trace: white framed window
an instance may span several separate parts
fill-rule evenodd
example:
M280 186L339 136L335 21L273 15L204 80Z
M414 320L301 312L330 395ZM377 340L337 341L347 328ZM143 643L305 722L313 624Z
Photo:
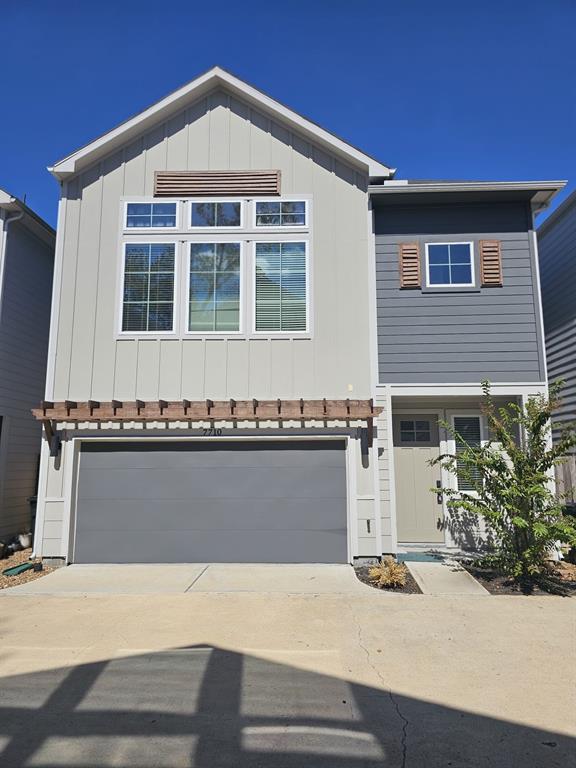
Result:
M186 332L193 334L232 334L241 332L242 322L242 275L243 263L241 242L194 241L189 243Z
M192 229L214 229L241 228L244 226L243 217L244 200L208 199L190 200L189 217L189 227Z
M430 443L432 434L432 426L429 419L415 419L407 417L400 420L399 428L400 430L400 439L402 443Z
M304 333L309 331L309 294L308 243L304 241L269 241L254 243L254 280L253 285L254 333Z
M484 443L484 430L482 418L480 414L460 414L451 416L452 426L455 433L452 448L452 452L456 457L456 478L455 476L456 489L462 491L474 491L474 480L478 481L481 475L476 471L464 471L463 467L458 460L458 456L464 449L466 445L473 447L481 447Z
M308 227L308 206L306 200L284 200L272 199L270 200L256 200L254 204L254 210L255 214L254 225L257 228L275 228L279 227L283 229L291 227Z
M427 287L473 287L475 282L473 242L452 242L450 243L426 243L426 281Z
M124 208L124 229L134 231L154 229L176 229L178 226L178 201L159 201L157 202L126 202Z
M175 328L175 290L176 284L177 246L176 242L152 243L125 243L123 247L122 278L122 308L120 326L120 333L133 335L146 334L160 334L173 333Z

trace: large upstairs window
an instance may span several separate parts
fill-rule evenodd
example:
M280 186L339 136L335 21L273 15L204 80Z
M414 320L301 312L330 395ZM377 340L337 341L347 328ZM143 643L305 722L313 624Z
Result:
M225 337L259 338L263 336L306 337L310 334L310 233L311 200L303 199L193 198L188 200L164 201L124 201L121 241L122 259L118 332L124 336ZM172 230L168 239L165 229Z

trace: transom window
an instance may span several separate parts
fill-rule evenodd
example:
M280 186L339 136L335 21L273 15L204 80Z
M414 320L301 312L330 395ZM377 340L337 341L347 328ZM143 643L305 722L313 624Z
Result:
M408 419L400 421L400 437L402 442L431 442L431 426L429 420L415 420Z
M426 245L427 255L427 285L440 287L451 286L474 286L472 243L430 243Z
M240 328L240 243L190 243L189 291L188 308L188 331L193 332L238 332Z
M175 228L177 221L177 205L174 201L173 203L127 203L126 208L126 220L125 225L127 229L136 228Z
M175 243L139 244L125 244L124 257L123 308L122 317L122 332L173 332L174 320L175 248Z
M307 331L307 258L305 242L284 242L262 243L255 244L255 331L260 332L289 331Z
M457 468L456 472L457 486L458 490L463 490L467 491L474 490L480 478L479 470L463 464L458 457L467 446L475 448L481 446L481 423L480 416L455 416L453 420L454 430L456 434L455 443L455 451Z
M306 226L306 205L305 201L256 201L256 227L297 226Z
M200 202L192 202L191 207L191 227L241 227L241 213L242 203L239 201L233 201L211 202L202 201Z

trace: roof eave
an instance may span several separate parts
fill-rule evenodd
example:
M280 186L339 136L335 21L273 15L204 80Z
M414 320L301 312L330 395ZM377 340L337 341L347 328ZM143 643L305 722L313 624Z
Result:
M392 184L370 185L368 189L370 195L378 196L383 195L434 193L501 192L532 192L531 202L535 212L542 210L548 206L556 194L566 186L567 180L553 180L552 181L500 182L458 182L418 183L402 183L397 181Z
M381 178L392 178L395 170L383 164L258 90L242 81L219 67L215 67L162 99L105 134L47 168L59 181L63 181L116 150L150 128L160 120L165 120L185 109L192 96L199 98L219 86L223 86L243 99L288 124L300 133L345 159L366 170L370 177Z

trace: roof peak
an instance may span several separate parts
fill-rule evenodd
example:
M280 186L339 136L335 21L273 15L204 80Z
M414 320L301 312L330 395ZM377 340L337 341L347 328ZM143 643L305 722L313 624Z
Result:
M58 180L63 180L81 171L119 148L141 133L151 129L154 125L183 111L195 98L199 99L219 86L236 95L304 135L309 139L356 164L366 167L369 175L373 177L392 178L394 170L297 112L279 102L220 66L216 65L148 107L57 162L48 169Z

